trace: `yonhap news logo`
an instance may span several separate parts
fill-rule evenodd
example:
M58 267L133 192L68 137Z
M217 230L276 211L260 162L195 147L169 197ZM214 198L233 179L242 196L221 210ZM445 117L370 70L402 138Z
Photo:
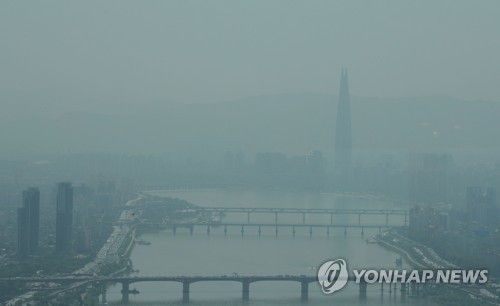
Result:
M326 294L330 294L335 292L343 288L347 284L348 280L348 275L347 266L345 260L341 259L336 260L328 261L321 265L318 271L318 280L321 286L322 291Z
M461 270L457 269L415 270L399 270L383 269L379 270L371 269L354 269L349 273L345 259L328 260L320 266L317 273L317 278L322 290L326 294L331 294L344 288L349 280L353 281L358 284L361 283L369 284L378 283L384 283L388 284L395 283L417 283L422 284L431 282L435 284L484 284L488 282L488 270Z

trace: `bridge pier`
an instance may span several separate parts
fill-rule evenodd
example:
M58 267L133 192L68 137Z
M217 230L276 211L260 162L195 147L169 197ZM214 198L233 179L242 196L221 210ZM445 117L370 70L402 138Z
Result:
M345 226L344 231L344 236L347 236L347 229Z
M296 232L295 226L293 226L292 229L292 233L294 238L295 238Z
M259 239L261 236L261 227L259 224L258 231Z
M102 284L101 285L101 302L102 304L106 304L107 302L106 288L106 284L104 283Z
M247 223L250 223L250 212L247 212Z
M313 234L312 227L311 225L310 228L310 232L309 230L310 238L312 238L312 232Z
M244 234L244 227L242 224L241 231L241 235L243 238Z
M224 236L227 236L227 225L224 225Z
M242 281L242 300L245 301L249 301L249 292L250 282L246 280Z
M122 304L128 304L129 302L129 282L127 281L123 281L122 284Z
M302 280L301 283L301 301L304 302L308 300L308 290L309 282L305 280Z
M366 299L367 295L367 284L362 278L361 281L359 283L359 299L364 300Z
M407 284L403 282L404 283L401 283L400 295L400 299L403 301L407 300L406 299L407 293L408 295L407 289L409 289L409 285L408 287Z
M183 295L182 299L183 303L189 303L189 292L190 282L188 281L183 281L183 292L182 290Z
M407 286L406 283L402 282L401 284L401 288L400 289L401 295L405 295L407 290Z
M327 236L329 239L330 235L330 228L331 227L327 226Z
M361 235L364 236L364 227L362 227L361 230Z
M211 231L210 226L209 224L207 227L207 236L211 235L210 234L210 229Z

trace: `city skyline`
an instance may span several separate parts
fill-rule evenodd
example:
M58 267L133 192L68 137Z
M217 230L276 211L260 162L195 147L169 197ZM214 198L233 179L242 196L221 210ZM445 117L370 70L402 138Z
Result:
M445 0L313 1L294 0L214 1L179 0L139 2L128 0L50 1L44 2L0 1L0 106L0 304L9 306L152 305L274 306L279 305L470 306L497 305L500 300L500 210L496 191L500 191L500 39L500 0Z

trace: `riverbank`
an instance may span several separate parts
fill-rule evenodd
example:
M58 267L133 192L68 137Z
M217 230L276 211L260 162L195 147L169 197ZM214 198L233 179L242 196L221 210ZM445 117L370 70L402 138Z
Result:
M116 275L127 271L129 268L128 264L129 256L132 251L135 241L135 228L132 216L126 212L128 210L123 210L120 215L119 219L113 227L110 235L103 245L96 254L93 260L87 263L82 267L67 274L69 275ZM4 302L2 305L26 305L26 303L36 303L41 300L46 301L54 299L63 300L65 304L76 297L67 297L67 292L72 291L86 285L86 283L74 284L70 287L48 293L43 291L30 291ZM143 198L139 196L137 198L128 202L127 205Z
M373 238L382 246L403 256L407 262L415 269L459 269L458 266L442 258L431 248L408 238L402 235L395 229L394 228L377 235ZM435 302L445 302L444 305L500 305L496 293L486 289L470 288L464 288L455 286L451 285L442 285L438 288L431 289L429 293ZM493 286L498 285L494 282Z

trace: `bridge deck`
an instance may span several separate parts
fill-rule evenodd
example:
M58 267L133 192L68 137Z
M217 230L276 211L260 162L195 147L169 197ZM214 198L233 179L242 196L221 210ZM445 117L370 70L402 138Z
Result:
M251 213L296 213L319 214L361 214L384 215L401 215L403 216L408 214L408 210L402 209L338 209L316 208L279 208L257 207L201 207L196 209L196 211L205 212L228 212Z
M264 276L251 276L229 275L222 275L220 276L145 276L123 277L52 277L27 277L5 278L0 278L0 281L12 281L29 283L34 282L40 282L45 283L49 282L58 283L81 282L125 282L129 283L140 282L161 281L184 282L217 281L255 282L258 281L291 281L304 282L302 281L312 282L317 281L317 276L306 276L286 275ZM353 281L355 276L349 276L349 281Z
M289 223L243 223L245 222L237 223L217 223L190 222L186 223L163 223L168 226L183 227L201 226L220 227L226 227L230 226L243 227L288 227L292 228L295 227L318 228L387 228L394 227L394 225L378 224L361 225L355 224L311 224Z

